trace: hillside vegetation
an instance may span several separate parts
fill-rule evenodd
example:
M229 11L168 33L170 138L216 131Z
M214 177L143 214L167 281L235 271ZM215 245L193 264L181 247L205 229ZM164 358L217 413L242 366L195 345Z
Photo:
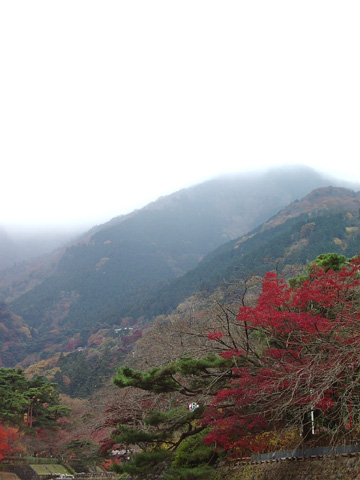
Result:
M152 328L163 341L157 345L160 351L169 340L177 347L178 355L167 363L159 362L160 354L152 351L141 368L127 365L118 369L114 382L120 389L132 392L131 402L137 406L132 417L125 413L130 406L123 398L121 407L115 413L114 445L138 445L140 449L131 460L118 466L116 471L144 476L161 462L167 479L219 478L215 465L218 457L227 459L229 455L245 457L260 453L308 448L318 446L356 444L359 440L358 422L359 404L359 318L359 275L360 255L348 260L344 255L324 254L307 266L306 273L287 282L273 271L260 278L238 284L238 308L226 298L213 298L213 310L207 309L208 321L194 308L185 329L184 322L168 319ZM147 339L139 341L135 354L139 362L156 337L153 332L153 338L146 345ZM184 345L189 351L179 355Z
M219 284L231 283L240 278L247 278L253 275L262 275L267 271L276 267L278 271L290 277L305 264L324 252L333 252L351 257L360 251L360 194L348 189L325 187L312 192L301 200L293 203L256 229L219 247L204 258L196 268L162 288L153 298L147 299L134 307L134 312L154 315L171 311L187 297L200 290L214 291Z
M34 361L33 355L40 350L44 356L63 351L70 340L80 333L81 346L85 346L89 336L100 329L120 325L124 318L132 317L132 322L138 323L142 316L148 322L154 315L176 307L170 295L163 305L149 308L146 299L153 299L165 285L195 268L203 257L230 239L245 233L259 225L289 203L301 197L316 187L326 184L326 180L318 174L307 168L289 168L258 174L219 178L160 199L143 209L115 219L102 226L97 227L67 248L51 262L38 269L34 266L25 278L8 272L2 279L2 297L9 300L11 310L22 317L30 329L31 337L23 348L24 358L29 354L28 363Z

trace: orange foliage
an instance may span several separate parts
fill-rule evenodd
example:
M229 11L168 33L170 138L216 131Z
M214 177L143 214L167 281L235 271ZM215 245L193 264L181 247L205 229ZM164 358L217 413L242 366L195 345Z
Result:
M16 428L4 427L0 422L0 462L8 455L14 453L17 449L15 445L18 439L18 431Z
M94 345L98 346L102 344L104 342L104 338L103 335L96 333L90 336L88 340L88 346L92 346Z
M101 464L102 467L107 471L111 471L112 466L115 464L119 464L119 459L117 458L113 458L111 459L105 459Z

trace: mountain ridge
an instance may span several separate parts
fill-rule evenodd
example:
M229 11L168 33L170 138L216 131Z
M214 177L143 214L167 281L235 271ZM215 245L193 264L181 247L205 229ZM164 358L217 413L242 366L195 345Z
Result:
M146 299L162 298L166 293L167 285L174 281L184 282L203 258L225 245L229 239L239 238L239 234L253 230L299 197L301 193L309 194L315 184L320 188L328 184L328 179L308 168L293 169L282 169L256 175L215 179L198 186L176 192L126 216L115 217L101 227L94 227L58 254L58 258L44 268L42 282L40 273L33 287L20 296L13 295L10 307L15 314L21 316L30 329L32 337L26 350L42 352L46 357L46 344L52 351L61 351L72 337L80 335L82 343L86 343L90 335L100 328L120 324L125 317L133 317L133 323L143 316L149 320L154 313L153 307L146 311ZM2 280L0 291L3 298L9 298L11 276ZM19 293L27 282L19 276L16 280Z
M360 252L360 194L348 189L330 186L316 189L299 201L292 203L259 227L244 235L220 246L205 257L196 268L162 288L155 297L144 302L140 311L148 311L155 315L168 313L187 297L202 289L213 289L221 283L234 281L238 278L252 274L264 275L265 271L275 267L281 270L285 264L297 263L303 265L322 253L333 252L352 256Z
M160 198L141 209L116 217L101 225L95 226L72 240L52 254L50 253L38 259L32 259L17 265L12 276L12 269L2 272L0 286L0 298L6 301L12 301L29 290L26 286L22 288L16 286L26 284L26 276L32 275L31 283L32 288L41 282L41 277L37 274L38 282L34 284L34 272L39 264L45 265L43 274L45 278L53 273L54 266L65 253L66 249L84 243L89 245L96 235L104 235L112 229L120 229L132 222L141 223L141 217L158 214L158 223L161 213L165 210L175 218L178 214L177 210L181 204L188 204L187 214L191 216L196 211L192 227L199 232L205 227L198 222L204 214L209 218L216 216L217 222L207 234L205 238L199 239L200 246L198 251L193 252L193 258L184 264L175 266L176 277L192 267L205 255L222 243L242 235L268 219L272 215L295 199L319 186L328 185L329 180L319 173L307 167L290 167L230 176L225 175ZM208 211L201 211L200 203L209 202ZM209 243L208 237L216 235L217 240ZM46 273L46 268L48 264L52 265L50 271ZM98 259L98 263L103 258L109 258L105 255ZM205 241L210 244L204 249ZM189 224L185 224L183 228L189 228ZM258 195L257 190L264 190ZM170 265L175 263L170 259ZM110 240L105 238L104 242Z

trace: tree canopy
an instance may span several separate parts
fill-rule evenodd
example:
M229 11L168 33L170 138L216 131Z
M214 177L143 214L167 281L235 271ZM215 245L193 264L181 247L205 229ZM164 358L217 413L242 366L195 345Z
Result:
M19 369L4 368L0 368L0 402L1 420L8 425L15 425L25 428L33 428L37 427L48 428L54 428L58 419L68 414L68 408L60 404L58 392L55 388L56 384L47 382L43 377L37 376L31 379L26 378L23 371Z

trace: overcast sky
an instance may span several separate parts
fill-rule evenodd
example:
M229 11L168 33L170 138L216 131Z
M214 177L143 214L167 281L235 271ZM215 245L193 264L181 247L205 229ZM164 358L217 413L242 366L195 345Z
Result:
M306 164L348 179L360 181L360 5L360 1L276 0L217 1L207 0L106 0L16 1L0 1L0 127L1 189L0 224L95 224L140 207L161 196L221 174L272 165Z

